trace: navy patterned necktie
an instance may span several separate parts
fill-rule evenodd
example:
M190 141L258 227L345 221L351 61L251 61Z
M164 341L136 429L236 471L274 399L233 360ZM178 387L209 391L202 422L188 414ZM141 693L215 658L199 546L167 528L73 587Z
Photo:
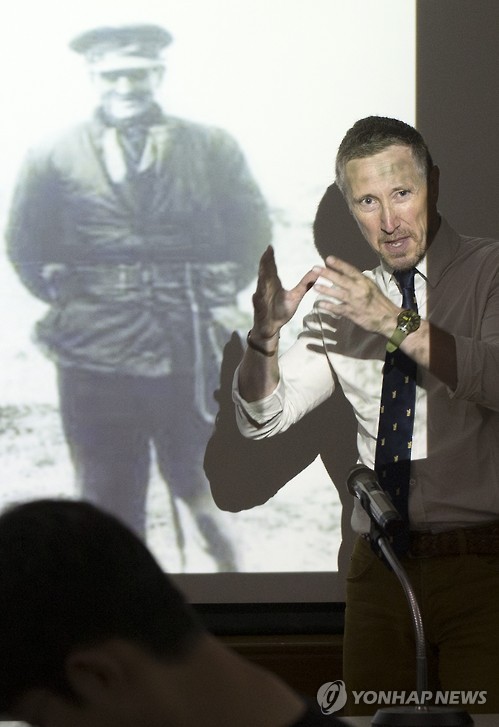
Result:
M417 364L397 348L393 353L387 352L384 366L380 410L380 415L375 460L375 470L381 487L385 489L406 524L401 533L394 537L392 545L397 555L402 555L409 548L408 506L410 470L416 387ZM407 271L398 271L394 273L402 294L402 308L417 311L414 287L415 269Z

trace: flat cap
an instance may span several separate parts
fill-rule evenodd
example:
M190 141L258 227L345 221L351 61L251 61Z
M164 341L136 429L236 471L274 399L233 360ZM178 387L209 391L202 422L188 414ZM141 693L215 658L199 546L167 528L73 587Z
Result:
M104 26L85 31L77 36L69 43L69 47L74 51L84 56L86 60L95 70L110 71L125 68L139 68L156 66L162 63L161 51L172 42L172 36L168 31L158 25L150 24L131 24L116 26Z

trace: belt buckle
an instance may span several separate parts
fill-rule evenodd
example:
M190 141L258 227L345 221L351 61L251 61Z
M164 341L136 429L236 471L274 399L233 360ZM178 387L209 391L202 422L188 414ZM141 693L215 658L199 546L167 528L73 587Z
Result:
M146 285L150 285L153 279L153 274L152 270L150 266L142 266L141 269L140 274L141 278L141 282Z
M118 278L117 283L120 288L125 289L127 288L130 282L131 275L130 274L130 266L122 263L120 263L117 267Z

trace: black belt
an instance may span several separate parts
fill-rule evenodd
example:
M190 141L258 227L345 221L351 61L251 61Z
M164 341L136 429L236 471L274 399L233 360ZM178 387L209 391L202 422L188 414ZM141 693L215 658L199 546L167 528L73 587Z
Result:
M413 557L427 557L450 556L466 553L471 554L499 554L499 521L486 524L453 529L435 533L414 531L410 532L410 546L409 555Z
M495 521L487 524L453 529L435 533L427 531L410 531L410 546L406 556L416 558L456 556L462 554L492 555L499 554L499 522ZM366 532L362 536L365 540L369 540L369 536Z
M172 270L172 264L155 263L145 264L118 264L99 264L87 267L78 267L73 271L76 278L84 284L95 285L111 285L120 288L138 287L149 284L166 283L180 285L179 281L175 280Z

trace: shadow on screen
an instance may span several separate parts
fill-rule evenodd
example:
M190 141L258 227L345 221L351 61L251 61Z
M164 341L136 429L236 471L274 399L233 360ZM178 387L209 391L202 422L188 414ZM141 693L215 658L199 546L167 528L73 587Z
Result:
M339 573L344 574L349 560L353 535L349 525L353 503L345 485L348 471L357 460L356 423L351 407L339 388L321 405L283 433L262 440L254 441L246 439L238 432L231 392L234 372L242 357L244 349L239 335L235 332L225 347L221 371L220 388L216 394L219 407L215 428L207 447L204 464L214 500L221 509L236 512L257 506L266 502L319 456L337 490L342 506L342 544L338 558ZM341 257L363 269L376 264L376 257L362 237L337 187L333 184L326 191L319 205L314 223L314 239L317 249L323 258L330 254Z

